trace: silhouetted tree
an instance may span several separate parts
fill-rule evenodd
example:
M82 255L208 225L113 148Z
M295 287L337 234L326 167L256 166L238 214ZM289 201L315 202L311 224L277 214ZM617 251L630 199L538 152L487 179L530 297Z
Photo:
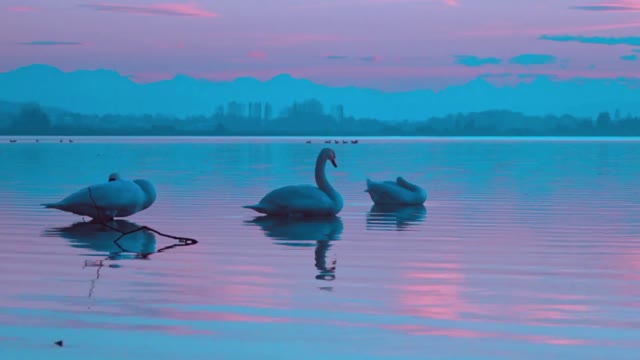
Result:
M601 129L605 129L610 127L611 125L611 118L609 112L601 112L598 116L596 122L596 126Z
M265 122L267 122L271 120L273 112L273 109L270 103L265 103L264 108L264 118Z
M24 132L26 131L36 133L48 132L51 126L49 117L41 108L37 103L29 103L24 105L14 122L12 127L19 132Z

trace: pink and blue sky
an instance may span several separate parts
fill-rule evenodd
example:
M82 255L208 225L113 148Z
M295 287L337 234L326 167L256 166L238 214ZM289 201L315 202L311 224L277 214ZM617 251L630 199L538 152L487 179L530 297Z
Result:
M597 78L640 77L640 0L509 0L202 0L198 1L162 0L97 1L87 0L0 0L0 72L36 63L53 65L67 71L82 69L112 69L142 82L171 78L177 73L215 80L228 80L246 76L267 79L283 72L324 84L363 86L392 91L431 88L463 83L485 73L518 79L520 74L546 74L564 78L584 77Z

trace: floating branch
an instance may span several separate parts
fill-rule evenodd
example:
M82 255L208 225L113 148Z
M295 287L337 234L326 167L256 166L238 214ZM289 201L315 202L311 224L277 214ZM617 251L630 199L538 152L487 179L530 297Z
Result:
M89 187L88 190L90 198L96 210L97 214L97 219L100 224L108 228L121 234L113 242L117 244L119 240L128 235L136 232L146 230L154 233L158 235L180 241L181 244L176 244L162 248L156 252L160 252L174 247L181 246L185 246L194 245L198 243L198 241L191 238L175 236L163 233L150 227L146 226L142 226L138 228L128 231L122 231L108 224L107 222L103 221L103 217L101 213L100 208L94 199L91 187Z
M131 252L122 247L119 243L119 241L126 236L141 231L148 231L167 238L178 240L179 243L168 245L150 253L137 253L137 256L142 259L146 259L150 254L163 252L170 249L178 247L195 245L199 242L194 239L190 238L170 235L159 231L147 226L142 226L129 231L123 231L115 227L108 224L104 219L99 207L94 198L91 187L88 188L89 196L97 213L97 218L94 219L101 225L106 227L120 234L118 237L113 240L113 243L124 252ZM105 259L99 260L90 265L86 260L84 266L97 266L96 278L91 281L91 286L89 292L89 297L92 297L95 286L95 282L100 278L100 270L104 265L104 261L109 259L109 256Z

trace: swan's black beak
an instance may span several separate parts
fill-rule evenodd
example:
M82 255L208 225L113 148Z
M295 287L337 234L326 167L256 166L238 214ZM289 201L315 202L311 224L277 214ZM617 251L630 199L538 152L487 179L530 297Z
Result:
M335 159L330 159L331 162L334 167L336 168L338 167L336 162Z

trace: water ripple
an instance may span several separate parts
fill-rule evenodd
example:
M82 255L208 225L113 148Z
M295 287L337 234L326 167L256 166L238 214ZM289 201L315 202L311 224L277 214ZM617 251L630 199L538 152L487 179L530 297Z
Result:
M162 348L146 351L146 355L203 358L204 354L229 354L228 358L253 358L286 346L277 358L302 358L311 354L355 358L421 358L426 347L437 358L543 359L630 358L638 351L640 294L640 193L636 187L640 171L640 141L528 141L362 139L360 145L334 145L340 166L327 172L346 202L338 218L313 220L270 219L243 208L278 186L313 182L314 158L324 143L307 145L300 139L257 140L196 138L187 140L98 138L77 140L74 144L37 143L14 146L0 143L0 158L7 174L0 179L0 225L3 235L0 307L0 339L11 354L44 356L46 345L62 337L85 357L117 341L122 358L137 356L141 343L176 343L176 350ZM198 239L198 244L157 252L177 242L143 230L127 236L116 245L112 241L119 234L71 215L39 207L40 202L55 201L83 186L102 181L114 170L130 178L146 177L156 183L159 198L151 208L119 223L128 229L146 225L166 233ZM366 177L386 181L401 175L426 187L430 197L423 207L375 207L363 191Z

